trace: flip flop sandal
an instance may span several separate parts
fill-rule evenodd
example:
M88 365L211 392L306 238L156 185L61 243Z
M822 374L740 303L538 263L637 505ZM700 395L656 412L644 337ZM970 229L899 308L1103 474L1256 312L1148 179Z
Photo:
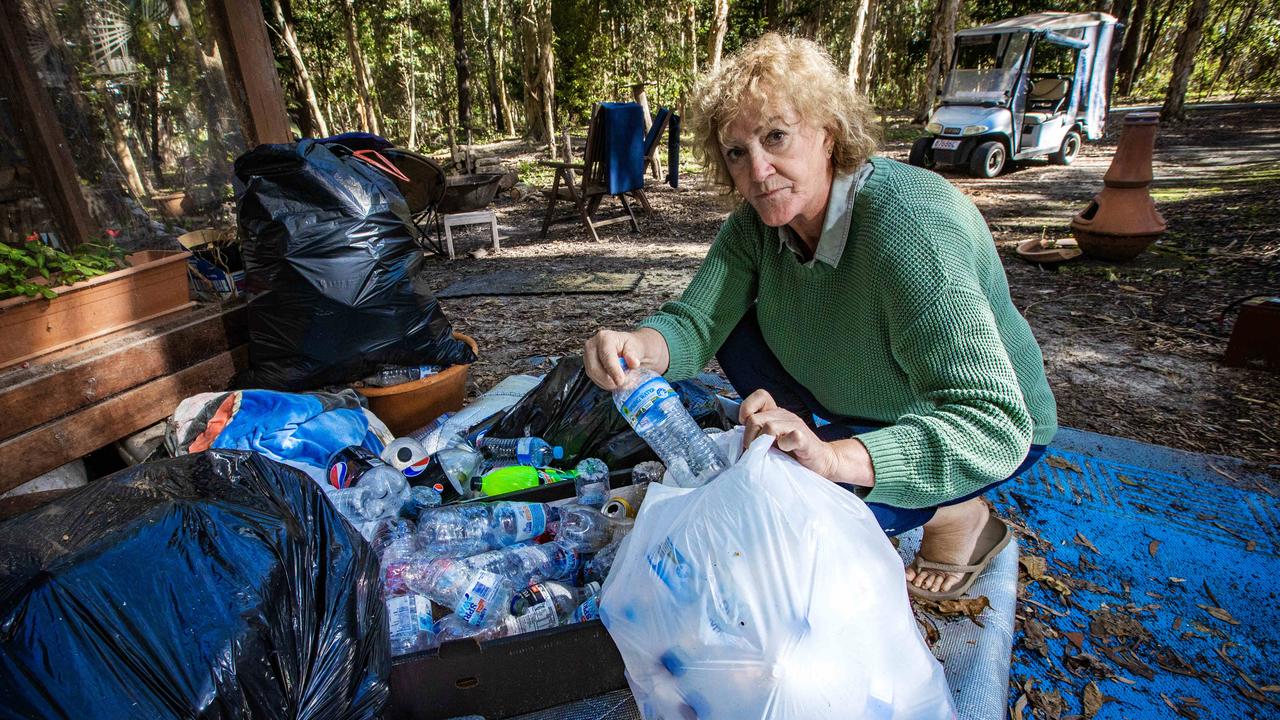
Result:
M917 556L910 565L918 571L924 569L937 571L963 574L959 583L949 590L942 592L934 592L922 589L909 582L907 586L910 595L924 599L935 601L954 599L961 597L969 590L994 557L1000 553L1012 538L1012 533L1008 525L992 514L981 532L968 565L956 565L931 561Z

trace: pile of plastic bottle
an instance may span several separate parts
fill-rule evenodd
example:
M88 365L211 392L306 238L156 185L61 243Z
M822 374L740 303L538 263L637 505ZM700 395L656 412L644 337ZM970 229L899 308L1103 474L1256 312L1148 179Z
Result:
M598 593L623 537L632 526L648 483L662 480L665 472L675 484L690 487L707 482L728 465L713 442L699 431L672 388L660 375L621 364L628 381L613 395L616 407L665 463L641 463L632 470L633 485L611 490L609 468L598 458L583 458L571 471L550 466L565 462L564 450L536 437L506 438L453 436L431 455L416 437L397 438L378 455L360 446L347 447L331 457L326 490L335 507L372 542L381 559L394 655L428 649L445 641L469 637L488 639L534 631L598 617ZM573 484L575 497L563 504L475 501L560 481Z
M424 510L416 523L406 518L381 522L373 544L380 555L393 655L426 650L448 640L472 637L483 640L541 630L598 617L598 594L620 543L635 521L624 513L612 518L578 498L561 505L523 502L470 502ZM643 486L628 486L623 493L637 507L643 498Z

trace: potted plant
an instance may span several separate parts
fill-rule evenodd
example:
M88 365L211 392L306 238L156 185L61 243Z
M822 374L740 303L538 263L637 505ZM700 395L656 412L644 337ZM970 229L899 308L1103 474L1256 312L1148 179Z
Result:
M111 240L85 243L68 253L43 244L33 235L21 244L0 244L0 367L96 337L189 305L186 251L145 251L127 254Z

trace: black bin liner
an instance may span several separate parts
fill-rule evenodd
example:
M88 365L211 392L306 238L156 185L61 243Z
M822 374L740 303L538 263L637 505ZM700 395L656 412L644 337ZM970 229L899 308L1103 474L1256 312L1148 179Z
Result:
M389 696L388 632L376 557L356 531L332 508L315 482L296 470L249 452L214 450L129 468L64 496L46 506L0 524L0 718L377 718Z
M249 370L236 380L239 386L296 391L349 382L368 375L380 365L465 364L476 358L468 346L452 338L452 327L418 276L423 260L406 203L392 180L346 151L304 139L296 144L262 145L236 159L235 173L243 189L238 198L238 216L243 242L249 317Z
M600 458L612 469L629 468L640 462L657 459L656 455L642 438L637 435L614 405L611 394L598 387L585 373L581 355L562 358L539 384L506 412L485 434L497 438L531 435L564 448L565 457L555 464L571 467L582 459L590 457ZM695 381L679 381L671 384L700 427L724 427L714 394L704 385Z

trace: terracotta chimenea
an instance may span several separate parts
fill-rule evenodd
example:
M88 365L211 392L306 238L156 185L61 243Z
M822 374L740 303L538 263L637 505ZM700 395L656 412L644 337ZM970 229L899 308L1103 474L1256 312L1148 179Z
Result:
M1156 209L1148 189L1152 179L1152 157L1159 116L1155 113L1128 113L1125 118L1122 134L1111 164L1104 177L1104 188L1085 209L1072 219L1071 228L1081 250L1089 257L1107 260L1130 260L1138 255L1165 231L1167 224Z

